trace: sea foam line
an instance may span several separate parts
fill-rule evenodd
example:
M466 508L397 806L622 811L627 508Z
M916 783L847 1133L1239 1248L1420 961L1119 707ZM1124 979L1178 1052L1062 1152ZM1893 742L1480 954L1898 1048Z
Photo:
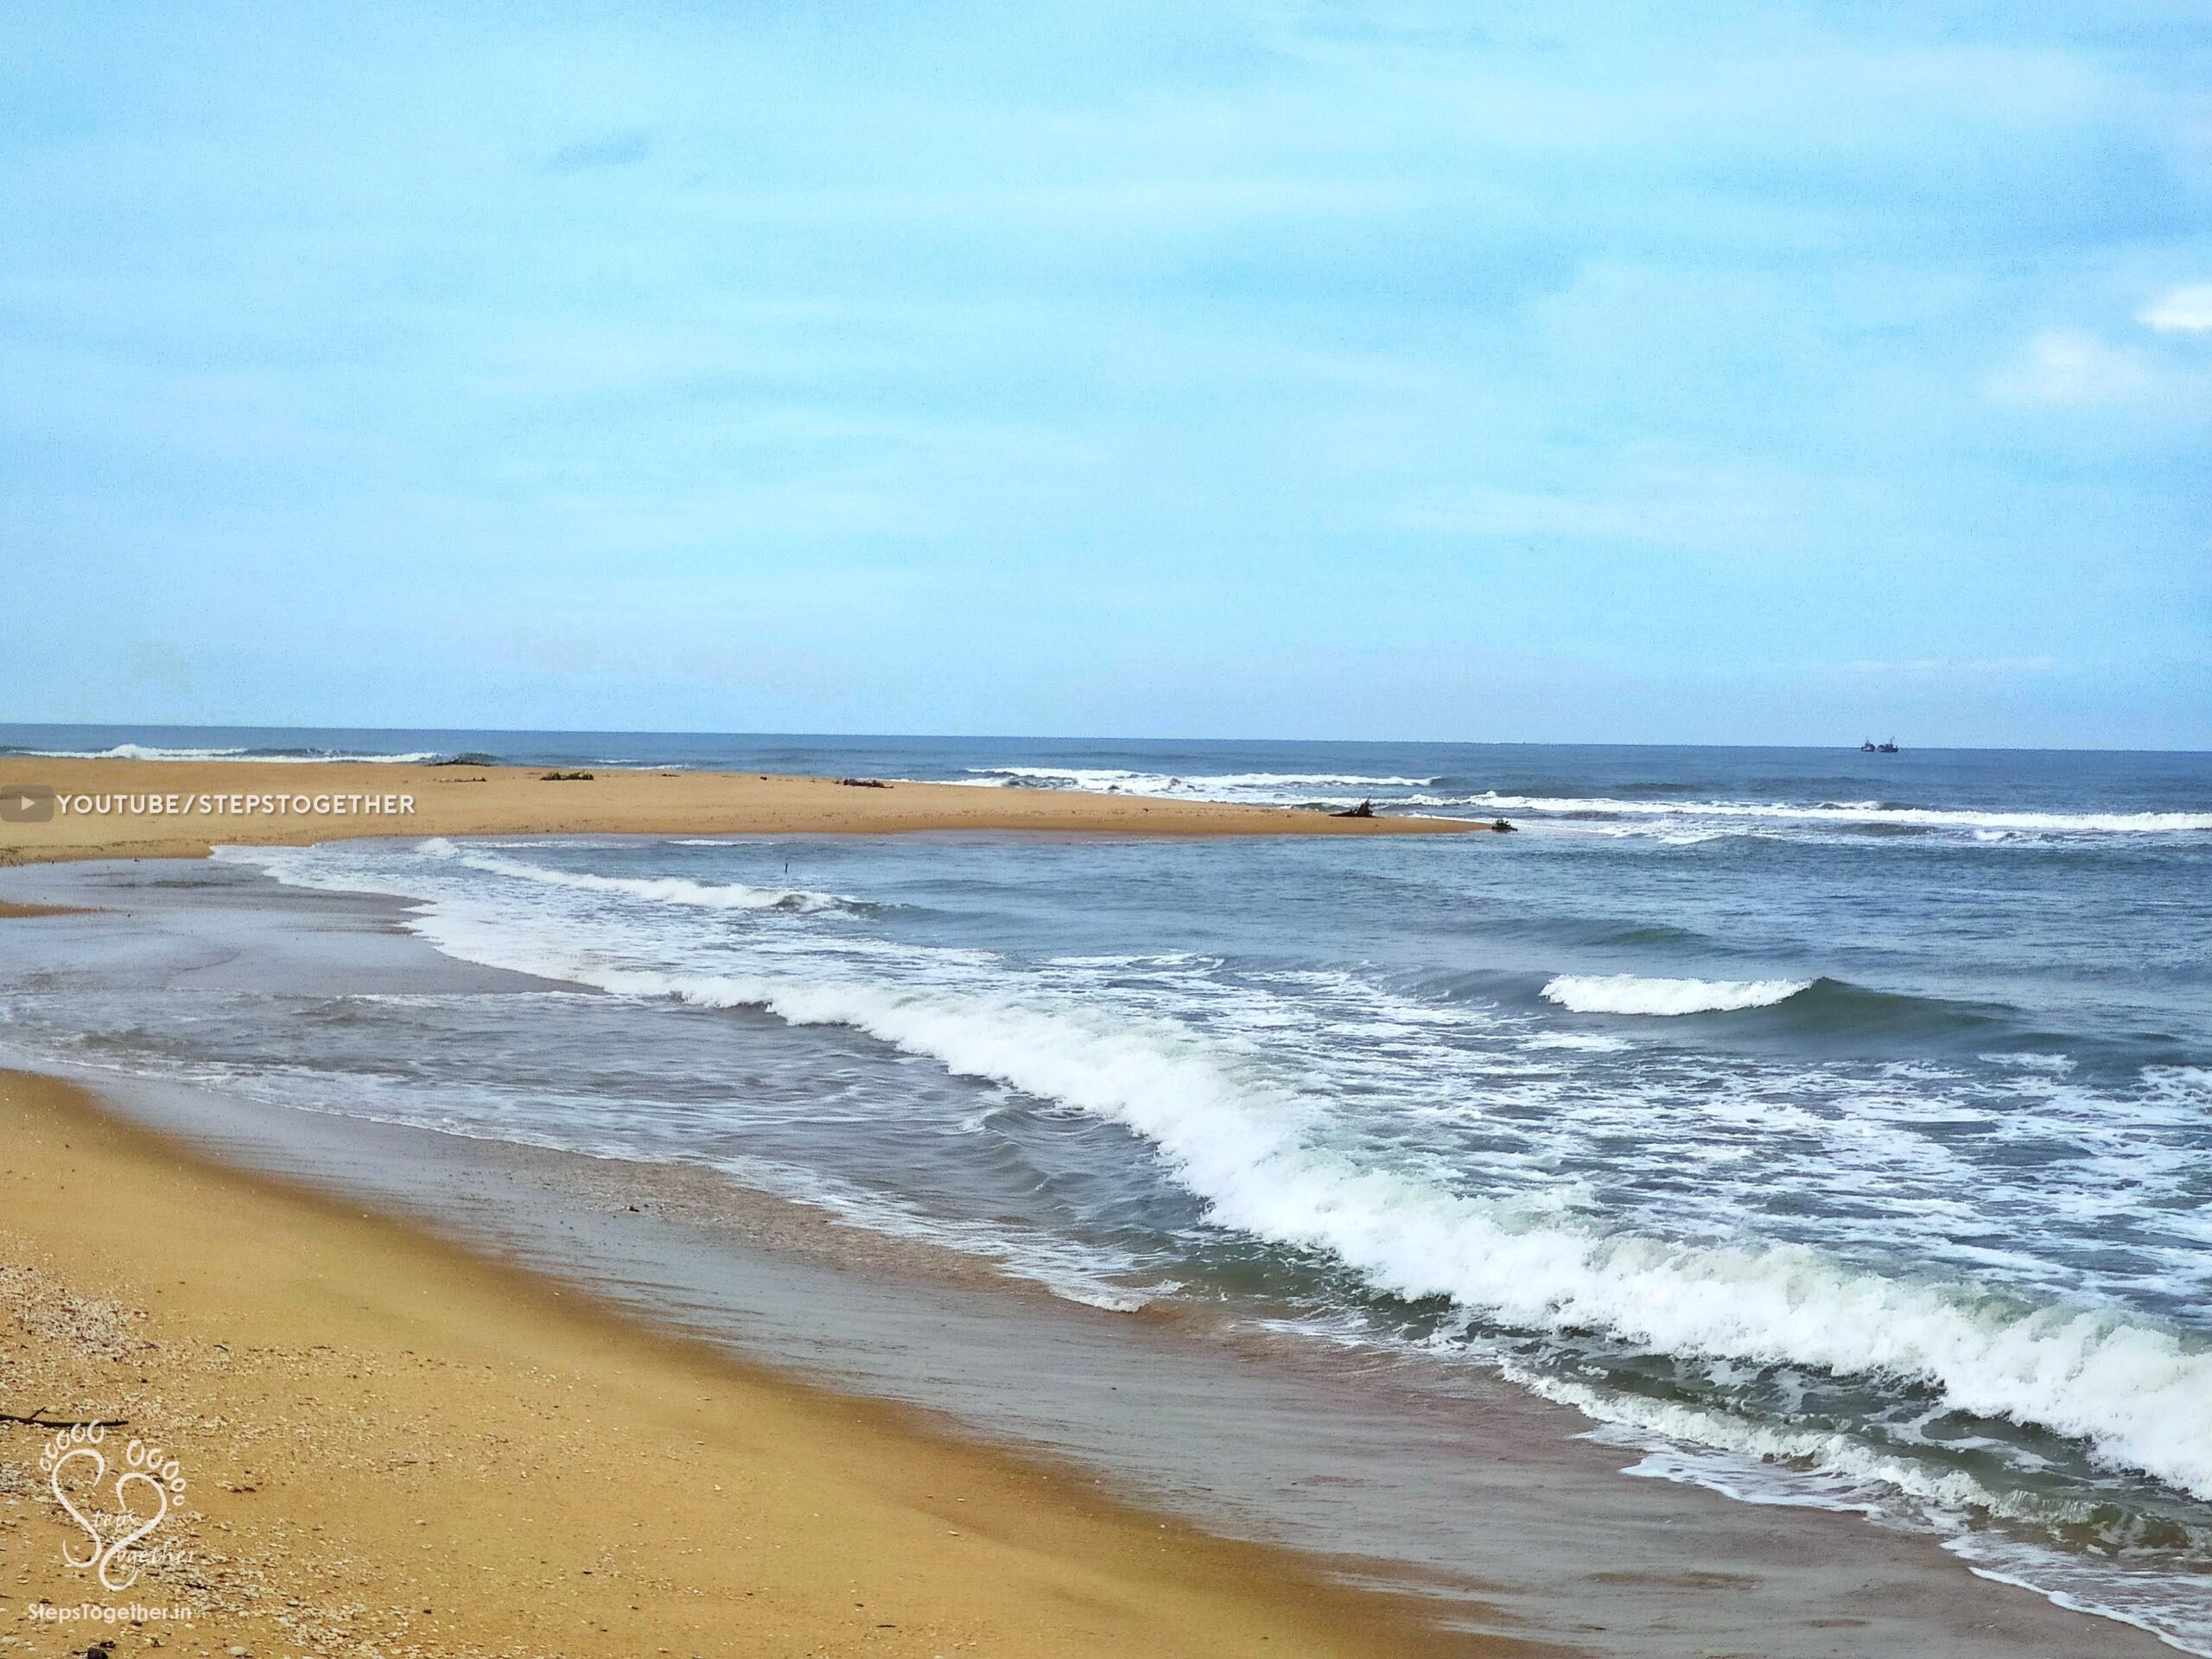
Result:
M1254 794L1335 787L1373 790L1422 787L1436 782L1435 779L1345 773L1171 773L1141 772L1129 769L1010 766L968 767L973 782L984 785L1052 785L1089 791L1238 799Z
M1827 802L1808 804L1737 801L1630 800L1605 798L1532 797L1484 791L1449 804L1557 815L1791 821L1942 829L1971 829L2055 833L2078 832L2174 834L2212 830L2212 813L2178 811L2117 813L2076 813L1895 806L1878 802Z
M424 764L442 758L435 751L401 753L312 753L257 751L245 747L162 747L127 742L100 750L8 749L3 753L27 757L48 759L118 760L169 761L228 761L308 765L334 763Z
M561 870L435 837L423 842L416 849L422 855L445 860L485 873L575 891L600 893L651 901L709 908L752 911L778 910L806 912L857 906L860 901L840 895L801 889L761 888L734 883L707 884L680 877L628 878Z

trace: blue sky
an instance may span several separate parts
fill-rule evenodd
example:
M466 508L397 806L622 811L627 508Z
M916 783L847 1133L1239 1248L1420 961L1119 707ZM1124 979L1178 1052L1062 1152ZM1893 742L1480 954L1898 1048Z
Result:
M893 4L15 8L0 22L0 566L17 648L0 655L0 719L1533 740L2212 746L2212 14L2177 3L1510 6Z

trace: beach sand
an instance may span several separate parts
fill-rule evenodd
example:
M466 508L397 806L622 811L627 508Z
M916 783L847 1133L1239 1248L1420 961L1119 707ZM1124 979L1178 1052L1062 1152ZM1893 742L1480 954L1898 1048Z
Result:
M897 782L880 787L851 787L836 779L730 772L594 770L588 778L550 781L543 768L365 763L297 764L12 758L0 785L42 785L63 798L174 798L180 811L56 811L43 822L0 822L0 865L79 857L204 856L211 843L295 844L353 836L645 833L695 835L1007 830L1160 836L1384 835L1486 831L1486 823L1402 817L1342 819L1320 811L1072 791ZM353 797L405 799L412 810L313 813L232 809L234 798Z
M482 1259L334 1199L208 1164L52 1079L0 1073L0 1413L129 1418L104 1444L118 1461L130 1437L156 1439L179 1460L187 1493L150 1542L176 1552L117 1596L63 1564L63 1546L85 1537L42 1493L35 1471L47 1430L0 1425L0 1582L14 1653L82 1653L92 1640L190 1654L1170 1656L1497 1653L1535 1649L1441 1633L1408 1598L1339 1586L1307 1558L1220 1539L1101 1497L1087 1477L969 1443L919 1413L829 1394L627 1320L570 1290ZM191 1626L35 1622L22 1609L92 1602L198 1608Z

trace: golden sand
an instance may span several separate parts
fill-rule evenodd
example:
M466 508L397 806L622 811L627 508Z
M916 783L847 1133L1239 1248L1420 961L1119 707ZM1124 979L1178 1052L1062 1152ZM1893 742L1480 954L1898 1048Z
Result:
M880 787L853 786L837 779L729 772L594 770L588 778L549 779L543 768L359 763L299 764L11 759L0 785L39 784L57 791L61 807L43 822L0 822L0 864L72 858L204 855L211 843L293 844L351 836L643 833L689 835L989 830L1190 836L1463 833L1489 827L1461 821L1407 817L1344 818L1314 810L1173 800L1087 792L893 782ZM137 810L71 810L71 802L104 799Z
M46 1430L0 1425L0 1585L22 1651L81 1653L94 1638L188 1654L725 1656L1103 1656L1496 1654L1510 1646L1436 1631L1406 1599L1338 1586L1304 1557L1217 1539L1102 1497L1090 1478L970 1444L920 1413L841 1397L629 1321L581 1295L325 1198L213 1166L106 1114L70 1085L0 1071L0 1413L129 1419L105 1443L156 1439L179 1461L188 1491L150 1542L175 1552L118 1597L63 1563L64 1544L86 1539L48 1497L35 1464ZM30 1624L17 1616L39 1602L194 1605L191 1626Z

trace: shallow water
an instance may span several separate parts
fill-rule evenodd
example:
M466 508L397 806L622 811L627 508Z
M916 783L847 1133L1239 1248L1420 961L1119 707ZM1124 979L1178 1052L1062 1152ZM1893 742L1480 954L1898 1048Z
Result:
M289 996L211 989L192 1008L126 989L10 983L5 1037L20 1050L480 1135L642 1160L702 1164L870 1228L947 1245L1094 1307L1186 1306L1317 1343L1503 1370L1649 1452L1648 1470L1758 1497L1862 1508L1940 1534L1972 1562L2212 1651L2212 760L2199 757L1275 746L850 743L337 734L328 749L494 753L534 762L691 764L1071 785L1229 798L1507 815L1524 834L1459 840L1154 842L948 837L353 843L225 853L233 870L407 901L410 927L455 959L563 980L577 988L501 999L422 993Z

